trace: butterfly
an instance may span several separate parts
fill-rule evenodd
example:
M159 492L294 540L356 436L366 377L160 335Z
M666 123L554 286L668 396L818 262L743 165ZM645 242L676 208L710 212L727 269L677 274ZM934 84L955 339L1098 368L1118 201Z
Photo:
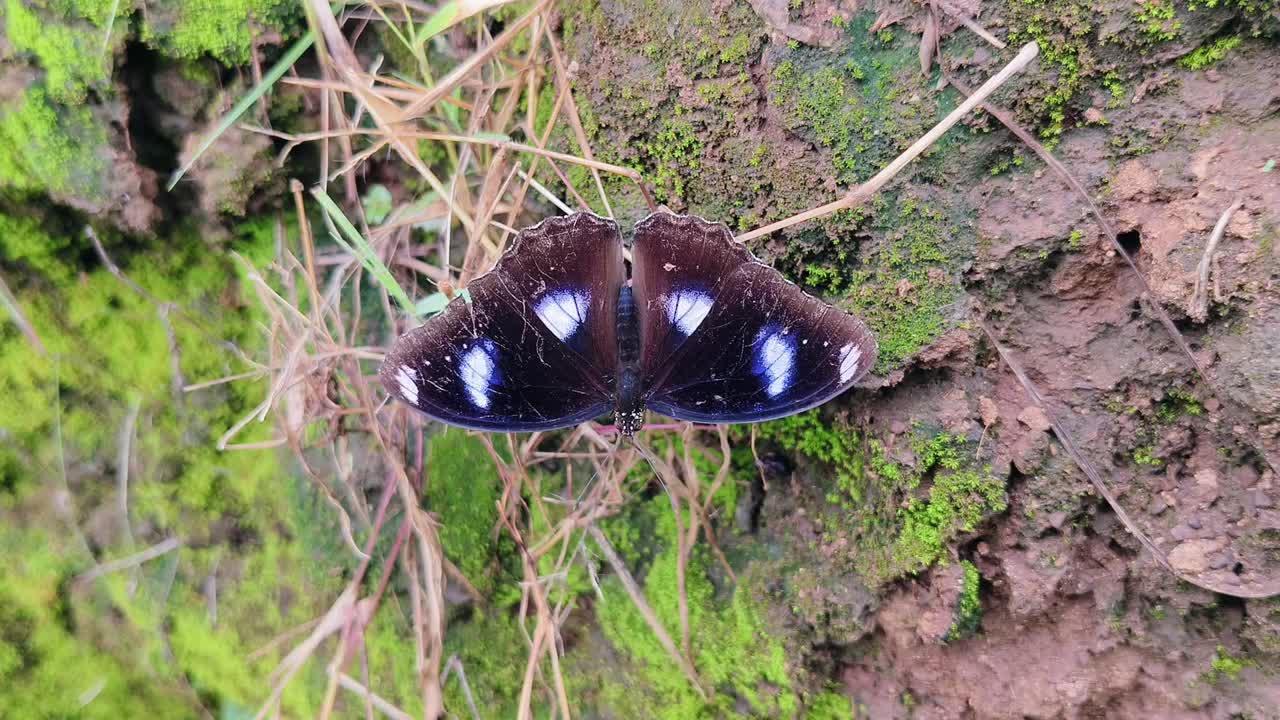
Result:
M877 342L862 320L812 297L753 256L724 225L661 211L641 220L634 228L631 264L626 263L618 225L591 212L555 217L520 232L494 269L470 283L467 297L455 297L440 314L400 336L386 356L378 374L387 391L433 419L466 428L501 432L546 430L573 426L613 411L618 432L629 437L640 429L646 408L676 419L705 423L747 423L779 418L815 407L847 390L876 363Z

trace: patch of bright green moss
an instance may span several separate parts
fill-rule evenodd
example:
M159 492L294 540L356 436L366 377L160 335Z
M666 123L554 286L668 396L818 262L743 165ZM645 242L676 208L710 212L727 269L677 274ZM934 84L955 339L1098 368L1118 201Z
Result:
M676 117L665 121L653 139L643 146L647 160L645 165L653 168L652 175L655 191L660 198L681 198L685 189L685 178L698 169L703 145L691 123L686 119Z
M943 558L948 543L961 532L972 532L982 520L991 515L1003 511L1006 506L1003 483L991 476L988 468L982 471L971 470L939 474L935 478L927 499L912 498L902 515L903 527L893 548L893 559L896 565L908 572L923 570Z
M1180 65L1189 70L1200 70L1215 64L1225 58L1228 52L1241 44L1242 40L1237 35L1218 39L1211 43L1201 46L1179 60Z
M745 586L737 588L728 600L719 599L706 573L708 560L700 547L694 551L686 576L693 662L704 685L716 691L708 702L703 702L615 579L603 583L605 598L596 607L601 630L628 665L623 674L602 678L597 701L602 709L622 716L639 716L672 719L703 717L743 717L742 712L748 708L749 716L792 717L799 709L799 701L792 688L782 643L771 635L761 612ZM677 552L674 544L675 524L665 496L650 500L660 536L669 544L655 557L644 580L645 597L670 635L679 643L680 626L676 585Z
M760 435L807 456L832 465L833 483L827 499L834 509L827 533L849 537L855 547L852 559L857 570L873 585L920 571L946 558L951 544L960 534L974 531L981 522L1007 508L1004 482L987 467L972 466L967 454L968 444L963 438L946 433L931 433L917 426L909 439L916 462L910 467L893 461L881 441L863 436L851 428L823 424L815 411L759 425Z
M817 695L807 703L804 716L805 720L848 720L855 717L853 703L849 698L836 692L827 691Z
M0 699L7 717L19 720L53 717L162 717L187 704L176 684L157 683L146 677L129 653L116 654L85 641L70 622L76 619L76 605L65 593L63 584L74 573L85 568L69 546L67 533L15 527L7 522L0 526L0 548L7 560L0 567Z
M906 359L939 337L946 328L945 308L958 300L963 291L952 276L960 259L960 243L947 236L957 225L939 208L924 202L908 199L898 201L887 211L877 214L873 223L885 236L885 241L861 257L860 268L850 274L852 310L874 331L879 347L876 371L882 373L897 367Z
M75 268L68 264L68 252L78 244L63 234L51 235L42 228L37 220L30 218L16 217L0 214L0 254L6 265L15 264L21 273L34 272L54 283L60 284L69 281Z
M1031 108L1038 119L1041 137L1050 147L1056 143L1065 129L1069 104L1084 87L1086 79L1096 73L1096 60L1091 42L1101 18L1092 4L1070 0L1025 0L1010 5L1010 43L1023 43L1034 39L1040 47L1039 62L1052 73L1026 93L1036 107Z
M1137 448L1133 451L1132 458L1134 463L1141 466L1158 467L1163 466L1163 460L1155 455L1155 447L1151 445L1145 445Z
M1182 417L1187 416L1197 417L1202 415L1205 411L1204 405L1193 394L1179 387L1172 387L1165 391L1163 398L1157 403L1155 410L1156 418L1163 423L1171 423Z
M515 717L528 655L527 640L513 619L504 614L489 614L464 622L450 622L445 639L445 657L456 656L461 663L471 695L484 717L503 718ZM453 674L444 685L445 707L454 717L470 717L460 677ZM405 643L403 635L399 643L411 648L413 643ZM576 706L576 697L570 696L571 707Z
M100 200L107 193L102 186L109 165L101 152L108 139L105 130L86 106L68 107L50 104L47 91L37 87L29 89L13 100L0 104L0 186L33 193L49 191L60 193L74 192L87 201Z
M980 583L980 575L975 565L967 560L962 560L960 564L963 570L963 584L959 600L956 607L954 621L946 636L947 641L954 641L973 635L977 630L981 621L982 609L979 595Z
M465 576L483 592L488 591L497 544L494 528L497 521L497 506L501 485L496 468L481 440L461 430L451 429L432 437L427 460L427 481L424 493L425 506L440 518L439 536L445 555L458 566Z
M25 249L27 272L13 289L49 354L43 356L9 324L0 327L0 424L7 436L0 448L0 540L5 556L19 560L0 569L0 605L13 610L0 631L0 705L22 717L72 716L129 717L198 714L197 702L226 716L260 705L269 690L264 681L291 645L252 654L276 637L321 615L359 559L340 542L332 512L307 481L290 478L271 451L216 451L217 437L252 408L265 390L261 383L243 382L187 393L174 390L175 368L185 384L213 380L243 369L225 342L251 352L261 340L258 312L246 300L238 268L193 234L175 234L160 253L128 254L112 236L103 238L132 280L174 307L162 320L160 310L103 268L55 267L61 253L38 253L39 227L9 219L7 229L28 236L5 244ZM402 629L369 636L371 669L381 687L408 689L393 701L413 708L416 684ZM138 409L127 507L134 540L110 528L123 525L115 501L115 464L125 417L134 403ZM283 713L310 717L327 681L322 662L304 670L282 697ZM177 538L183 545L153 560L82 585L71 579L101 562L122 557L166 538ZM269 231L238 233L235 247L253 263L273 253ZM269 440L270 427L253 424L238 441ZM93 533L94 555L90 555L81 533ZM378 659L391 650L402 653L393 664ZM51 249L81 242L49 240ZM67 505L70 515L50 511Z
M14 48L21 53L30 53L47 74L45 83L52 98L63 103L75 103L83 101L89 88L104 90L111 75L115 49L127 29L125 18L132 10L131 3L119 2L112 30L113 40L108 43L106 35L113 4L108 0L85 0L41 1L7 0L5 8L5 31Z
M1224 646L1219 645L1211 661L1210 670L1202 674L1200 678L1209 683L1214 683L1224 679L1233 681L1238 679L1241 672L1247 667L1255 665L1254 661L1247 658L1232 656Z
M281 30L297 17L298 5L287 0L204 0L200 2L173 3L160 7L151 7L144 16L141 32L142 39L172 57L192 59L208 54L227 65L240 65L249 62L253 39L271 30Z

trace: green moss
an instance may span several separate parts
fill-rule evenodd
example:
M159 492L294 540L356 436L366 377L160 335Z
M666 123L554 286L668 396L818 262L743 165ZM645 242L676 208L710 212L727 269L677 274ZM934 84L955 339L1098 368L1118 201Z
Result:
M73 239L61 234L51 235L44 231L37 219L16 217L0 214L0 257L4 258L4 265L16 264L23 273L36 273L56 284L64 284L71 279L75 268L68 264L69 252L78 245Z
M527 640L514 619L503 614L488 614L463 623L451 622L445 639L445 656L458 658L476 706L483 709L484 717L502 718L515 717L528 656ZM455 717L470 717L460 675L454 673L444 685L446 709ZM403 646L412 647L402 636L398 643ZM571 697L571 706L577 698ZM412 715L420 716L420 711Z
M952 279L963 256L959 244L948 240L959 218L950 218L939 208L924 202L908 199L898 201L877 215L874 224L887 238L875 248L861 256L860 268L849 275L848 287L855 289L850 299L855 313L866 321L876 335L880 350L875 371L883 373L900 366L903 361L939 337L947 327L945 309L962 295L961 287Z
M1203 415L1205 411L1204 405L1190 392L1180 387L1172 387L1165 391L1163 398L1155 406L1155 416L1161 422L1167 424L1186 416L1197 417Z
M992 476L989 467L981 471L970 470L938 474L935 478L927 499L912 498L903 514L903 528L891 551L895 566L906 572L918 572L943 559L948 543L962 532L972 532L982 520L991 515L1001 512L1007 507L1003 482Z
M1034 39L1040 46L1039 62L1050 72L1025 95L1039 124L1041 137L1051 146L1055 144L1065 129L1069 104L1084 87L1086 79L1097 72L1097 64L1091 39L1103 18L1090 3L1068 0L1025 0L1010 5L1010 42L1020 44Z
M297 17L297 5L287 0L206 0L198 3L177 3L150 10L143 17L141 35L143 40L174 57L192 59L208 54L227 65L245 64L249 59L254 37L262 35L264 30L282 30Z
M840 181L847 183L861 182L870 177L926 130L930 119L949 108L950 98L945 94L933 94L925 107L918 99L922 88L914 48L884 40L875 40L866 31L875 18L874 13L859 13L851 23L852 43L835 58L828 51L803 49L791 53L775 67L768 84L769 102L782 110L787 128L829 150Z
M685 189L685 178L698 169L703 149L701 140L690 122L680 116L665 121L656 136L643 146L646 157L645 166L653 168L652 174L655 191L660 199L681 198Z
M1235 681L1246 667L1255 666L1255 662L1247 658L1232 656L1223 645L1219 645L1211 661L1210 669L1201 675L1201 679L1209 683L1215 683L1223 679Z
M963 438L946 433L932 433L920 426L913 429L910 441L915 460L912 467L893 461L880 441L844 427L823 424L816 411L759 425L760 436L832 466L832 483L826 499L833 508L827 541L832 543L845 536L855 542L853 565L870 584L881 584L906 574L916 573L946 558L951 544L959 534L974 531L981 522L1007 508L1003 481L992 474L989 467L968 467L968 444Z
M804 716L805 720L848 720L855 717L853 702L844 695L830 691L826 691L817 695L811 700L807 702Z
M238 268L192 233L168 237L164 252L129 255L111 235L103 238L130 277L157 298L177 304L163 319L158 308L104 269L80 269L77 254L56 251L82 241L49 239L50 252L41 254L30 222L5 220L24 234L22 261L29 269L14 291L50 355L42 356L11 326L0 327L0 425L8 434L0 449L0 544L6 557L19 559L0 568L0 604L16 614L0 622L0 705L30 717L71 716L133 717L196 714L196 701L227 714L260 705L269 689L263 682L290 645L250 655L280 634L320 616L358 560L340 540L331 510L306 481L287 478L271 452L215 450L216 438L251 409L265 391L262 383L245 382L174 394L175 367L186 384L217 379L242 368L228 344L252 353L261 340L257 314L243 296ZM83 517L116 517L114 467L124 417L135 402L138 409L128 508L136 539L131 542ZM379 664L383 652L403 652L405 629L368 641L379 686L409 689L394 702L410 708L416 695L411 658ZM86 586L72 583L74 575L167 538L182 539L182 547L131 570L110 574ZM282 698L284 715L312 716L327 679L321 662L306 668ZM272 254L272 233L240 232L234 247L253 262ZM49 512L64 476L71 508L84 518ZM267 441L270 427L253 424L238 441ZM80 532L94 532L95 552L90 556Z
M732 38L720 51L719 56L721 63L732 64L740 63L748 58L753 48L754 44L750 35L746 33L739 33Z
M715 691L708 702L701 700L615 579L603 582L604 598L596 607L601 630L625 663L623 670L579 667L590 676L580 681L594 686L591 700L607 714L624 717L638 716L677 719L705 717L733 718L746 716L791 717L799 711L799 701L793 689L782 644L770 632L747 581L739 585L728 599L719 598L707 574L707 560L701 548L695 550L686 578L693 659L703 685ZM676 578L677 553L674 544L675 524L666 497L659 497L649 501L659 535L668 544L655 556L644 580L644 595L670 635L679 643L680 631Z
M81 199L91 202L104 198L107 193L104 184L109 164L102 153L107 142L106 131L86 106L68 108L50 104L46 90L30 88L15 99L0 104L0 187L8 187L25 192L75 193Z
M1237 35L1218 39L1206 45L1201 46L1179 60L1180 65L1189 70L1200 70L1215 64L1225 58L1228 52L1241 44L1242 40Z
M457 565L472 583L486 593L491 589L497 543L494 529L497 522L497 504L502 483L493 462L481 440L461 430L450 429L432 437L427 460L427 477L424 494L425 507L440 518L439 537L446 556Z
M981 603L979 595L980 583L980 575L975 565L967 560L962 560L960 564L963 570L963 583L961 593L956 608L954 621L946 636L948 642L965 638L974 634L980 625L982 613Z
M62 590L63 583L82 566L76 562L66 534L13 527L7 522L0 526L0 549L8 560L0 566L0 700L8 717L20 720L53 717L165 717L187 704L175 684L151 682L137 667L138 658L129 652L115 653L85 641L75 631L76 605Z
M643 0L631 0L616 6L590 2L567 7L565 41L568 54L580 57L597 46L626 54L634 62L601 64L583 69L583 92L576 96L589 139L601 159L638 169L656 187L658 199L678 207L710 203L718 207L734 207L733 200L715 188L736 178L707 176L708 161L718 161L734 141L741 139L756 99L747 63L761 51L765 34L760 18L745 3L718 4L703 0L673 5ZM611 197L635 197L631 183L605 177ZM701 207L700 214L731 220L730 213ZM667 77L688 79L690 93L682 93ZM603 125L593 122L597 111L609 118ZM567 136L556 148L574 149Z
M30 53L47 74L45 83L52 98L58 102L75 103L83 101L88 89L105 90L111 73L115 48L127 30L128 24L123 20L132 10L130 3L119 3L111 42L107 42L106 31L113 4L102 0L38 0L34 2L7 0L5 8L5 30L10 41L18 52Z
M961 244L951 240L956 228L970 222L958 209L939 206L921 200L881 196L875 199L865 215L857 213L834 222L862 228L857 232L873 238L860 241L856 259L852 248L841 243L816 246L828 251L819 256L814 244L797 241L779 269L798 268L799 281L820 292L845 295L848 309L866 321L876 336L879 348L876 372L883 374L901 366L905 360L938 338L948 327L947 308L961 298L962 290L955 278L970 252Z
M1139 31L1145 39L1152 43L1166 42L1174 39L1179 35L1182 25L1181 21L1177 19L1177 12L1171 0L1142 0L1131 12L1131 16L1138 24Z
M1152 445L1145 445L1137 448L1133 451L1132 458L1134 463L1141 466L1158 467L1163 466L1163 460L1155 455L1155 447Z

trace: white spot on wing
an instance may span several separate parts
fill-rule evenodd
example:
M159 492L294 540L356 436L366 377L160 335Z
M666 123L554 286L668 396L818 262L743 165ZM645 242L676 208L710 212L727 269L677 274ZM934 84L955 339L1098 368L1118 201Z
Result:
M398 367L398 369L395 376L403 398L413 405L417 405L418 401L418 388L415 370L405 366Z
M488 409L490 405L489 388L494 378L496 366L493 358L484 346L478 345L466 351L460 359L459 368L459 375L465 387L468 396L474 405L483 409Z
M692 335L705 319L713 304L713 299L706 293L696 290L685 289L676 291L668 295L665 308L669 320L686 336Z
M848 382L856 373L858 366L858 362L861 356L861 352L855 343L850 343L841 348L839 356L840 360L839 371L841 384Z
M565 341L577 331L586 320L589 304L589 295L584 292L557 291L548 294L538 300L534 307L535 313L559 340Z
M756 338L756 351L755 370L757 374L762 376L766 392L771 398L776 398L783 393L791 386L795 365L796 350L794 337L788 337L774 327L766 326Z

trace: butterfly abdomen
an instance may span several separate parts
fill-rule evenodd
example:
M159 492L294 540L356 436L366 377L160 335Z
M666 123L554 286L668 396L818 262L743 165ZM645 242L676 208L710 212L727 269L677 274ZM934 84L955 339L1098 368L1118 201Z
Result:
M617 308L618 367L615 403L615 422L621 434L631 436L641 427L644 415L641 382L639 375L640 351L640 339L639 324L631 287L625 284L620 290Z

